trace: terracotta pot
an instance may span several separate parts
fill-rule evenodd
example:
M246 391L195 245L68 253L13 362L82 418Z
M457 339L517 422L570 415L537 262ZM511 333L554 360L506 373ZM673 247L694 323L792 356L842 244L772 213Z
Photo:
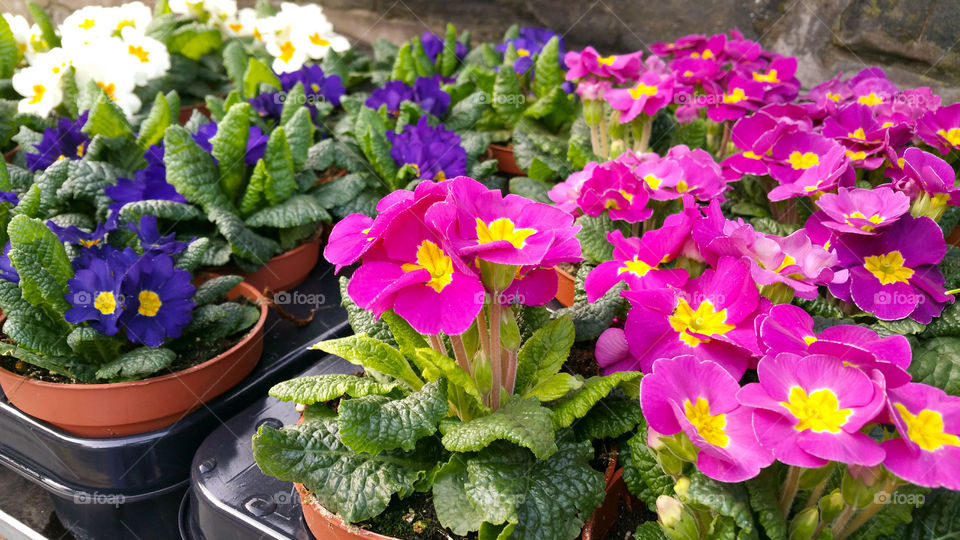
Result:
M946 239L947 244L960 247L960 225L957 225L952 231Z
M75 435L96 438L131 435L155 430L171 425L202 405L237 384L252 371L262 355L264 328L268 308L260 293L248 284L241 283L228 294L228 298L245 297L260 305L260 319L242 340L221 354L203 363L175 373L132 382L100 384L70 384L42 382L0 369L0 386L9 401L20 410Z
M195 105L181 107L178 116L178 123L182 125L186 123L190 118L195 110L200 112L204 116L209 119L211 114L205 103L199 103Z
M353 540L357 539L376 540L396 540L395 538L382 535L346 523L338 516L330 512L309 495L308 491L302 484L294 483L300 496L303 515L309 529L313 534L315 538L326 540Z
M623 479L623 468L616 468L617 462L615 458L610 461L608 469L605 475L606 485L606 494L603 502L600 507L596 509L591 517L584 526L581 540L601 540L605 538L616 523L619 518L619 506L621 500L626 500L629 508L631 501L631 495Z
M8 163L12 163L16 154L19 149L19 146L17 146L12 149L4 154L4 160Z
M503 173L515 176L525 176L526 174L519 166L515 159L514 150L512 146L507 146L491 144L488 147L488 154L498 162L498 170Z
M294 249L270 259L266 264L255 272L249 273L235 272L243 275L245 282L262 292L268 289L275 292L287 291L293 289L304 281L318 262L320 240L314 239ZM220 273L234 273L232 272L224 272L216 271Z
M574 304L575 294L575 277L559 268L556 268L559 280L556 298L562 305L569 307Z

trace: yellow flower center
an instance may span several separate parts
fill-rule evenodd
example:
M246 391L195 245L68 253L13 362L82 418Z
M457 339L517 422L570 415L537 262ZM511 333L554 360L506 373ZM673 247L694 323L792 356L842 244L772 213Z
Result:
M683 180L679 180L676 186L676 191L680 193L684 193L684 192L688 191L689 187L687 183Z
M233 31L233 32L238 33L243 29L243 25L239 23L232 23L227 26Z
M792 256L785 254L783 259L780 265L776 270L777 274L781 272L788 267L792 266L796 264L796 260Z
M292 58L294 54L296 49L291 41L285 41L280 47L281 54L278 58L285 63L289 62Z
M875 92L870 92L869 94L858 97L857 102L866 105L870 106L874 106L882 103L883 102L882 98L878 96Z
M624 261L624 265L617 270L618 275L627 272L629 272L639 277L644 277L648 272L657 266L651 266L639 259L636 255L633 259Z
M954 146L960 146L960 128L955 127L948 130L940 129L936 133L945 139L949 143Z
M805 336L802 338L804 342L808 346L817 341L817 338L813 336Z
M518 56L523 57L530 56L530 51L526 49L521 48L516 51Z
M860 127L853 132L848 132L848 137L860 140L866 140L864 129Z
M662 183L662 179L652 174L648 174L643 177L643 179L651 189L657 189L660 185Z
M762 156L755 153L751 151L746 151L742 153L742 156L749 159L758 160L762 159Z
M78 156L82 157L84 155L85 151L85 143L81 142L77 147L76 151Z
M726 423L725 414L711 415L709 411L709 403L704 397L698 397L695 405L688 399L684 401L684 407L685 415L688 420L696 429L698 434L707 442L715 446L726 447L730 439L725 432Z
M95 239L91 240L79 239L79 243L86 248L90 248L98 245L103 239ZM66 158L65 156L61 156L61 158Z
M330 42L320 37L319 33L315 33L309 36L311 43L317 46L329 46Z
M601 57L598 56L597 60L599 64L603 65L610 66L614 63L617 58L615 55L609 55L611 56Z
M855 161L862 160L866 158L866 151L857 151L845 150L845 153L850 160Z
M794 170L803 170L808 169L819 164L819 156L812 152L808 152L802 153L798 151L794 151L788 156L788 161Z
M256 40L261 41L263 40L263 36L257 28L254 28L253 35L253 36Z
M484 244L496 241L506 241L512 244L515 248L519 249L523 247L527 238L537 232L534 228L516 228L512 220L505 218L499 218L487 224L479 218L476 218L476 230L479 244Z
M738 87L733 89L729 94L724 94L723 99L723 103L737 103L746 99L747 98L743 89Z
M630 89L629 92L633 99L638 99L642 96L652 96L656 95L658 90L656 86L651 86L640 82L635 87Z
M142 63L149 63L149 52L145 51L143 47L130 45L128 47L128 53L133 56L134 56Z
M34 94L28 103L31 104L37 104L42 100L46 90L45 86L41 84L35 84L32 89Z
M907 283L914 273L913 269L904 266L904 259L902 255L899 251L892 251L884 255L870 256L866 257L864 267L880 281L881 285L885 285L899 282L902 283Z
M317 93L320 91L320 87L319 85L315 83L311 83L310 87L312 91L312 92Z
M679 339L691 347L695 347L702 343L709 341L709 339L697 337L691 334L712 335L721 335L733 330L736 326L725 323L726 310L715 311L712 303L708 300L702 301L695 312L684 298L679 298L677 307L674 312L667 320L673 329L679 333Z
M844 217L847 224L851 226L857 226L850 220L855 219L865 219L871 223L878 224L882 222L883 218L878 215L873 215L868 218L859 211L856 211L850 214L844 214ZM872 232L876 228L869 225L862 225L858 227L863 231Z
M943 420L941 412L925 409L914 415L901 403L893 403L907 429L906 437L925 450L933 452L944 446L960 446L960 439L957 435L945 433Z
M115 90L116 92L116 87L114 83L106 84L100 81L97 81L97 84L104 92L110 99L116 101Z
M842 96L838 94L835 94L831 92L827 92L826 96L827 98L832 100L835 102L839 102L842 98Z
M95 21L92 19L85 19L83 22L78 25L79 28L84 29L89 29L95 26Z
M775 83L781 82L778 77L777 69L770 69L768 73L764 74L756 72L752 74L754 80L758 82Z
M798 421L794 428L799 431L811 430L817 432L825 432L838 433L852 413L852 409L839 409L838 398L832 390L828 389L817 390L809 394L802 388L798 386L793 386L788 396L788 401L781 403Z
M138 298L139 302L138 313L144 316L151 317L156 316L156 315L162 306L162 302L159 296L156 292L148 290L144 290L139 293Z
M690 70L686 70L683 74L684 77L691 77L695 74Z
M691 57L696 58L709 59L714 58L714 54L711 50L707 49L703 53L695 52L691 53Z
M417 264L408 263L402 264L402 269L407 272L423 269L427 270L432 278L426 283L439 293L448 285L452 282L452 278L453 268L452 259L444 253L442 249L433 242L425 239L418 248L417 253Z
M124 19L119 21L116 27L116 32L120 32L123 28L128 27L134 27L137 25L133 19Z
M98 294L94 302L94 307L104 315L112 315L116 309L116 300L113 293L109 291L103 291Z

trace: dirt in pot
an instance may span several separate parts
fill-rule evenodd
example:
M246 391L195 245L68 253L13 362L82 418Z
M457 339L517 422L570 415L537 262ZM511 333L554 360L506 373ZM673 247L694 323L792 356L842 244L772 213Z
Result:
M579 269L580 264L575 264L569 263L563 262L565 263L560 263L556 266L560 269L574 277L576 276Z
M626 501L621 500L619 504L618 514L618 518L606 536L604 540L632 540L638 527L644 522L657 520L656 514L650 511L643 503L638 500L634 500L632 504L628 505Z
M596 343L594 340L587 342L575 343L567 359L563 365L563 371L575 375L580 375L585 378L601 375L601 371L594 354Z
M415 493L401 500L394 497L391 503L383 513L367 521L357 524L361 528L367 529L382 535L389 536L405 540L456 540L470 538L455 535L447 531L441 526L434 510L432 492Z

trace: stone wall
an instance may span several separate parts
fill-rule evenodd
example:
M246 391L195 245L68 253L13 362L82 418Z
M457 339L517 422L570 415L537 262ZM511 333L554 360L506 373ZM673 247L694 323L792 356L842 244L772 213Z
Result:
M799 58L801 81L808 87L840 71L850 75L867 65L881 65L895 82L904 86L931 86L948 101L960 100L960 0L674 0L670 1L604 0L558 2L554 0L325 0L320 2L338 29L356 41L371 42L382 37L398 42L429 29L440 32L448 20L461 29L471 29L479 39L497 39L511 23L549 27L564 34L570 49L590 44L608 53L637 50L652 42L668 40L687 33L713 33L736 27L771 50ZM67 9L89 3L82 0L40 0L50 6L54 16L62 18ZM20 0L0 0L0 9L25 13L25 3ZM119 3L108 0L99 4Z

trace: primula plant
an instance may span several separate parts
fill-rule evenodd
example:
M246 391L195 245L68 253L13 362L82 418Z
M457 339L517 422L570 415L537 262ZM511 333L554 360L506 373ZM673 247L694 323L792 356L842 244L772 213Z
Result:
M245 303L224 301L223 296L242 280L239 276L217 277L195 288L192 271L201 262L210 242L204 238L187 244L159 232L155 218L144 216L136 227L110 230L101 225L93 233L18 214L10 220L4 235L9 237L0 276L0 305L6 317L2 330L7 338L0 348L0 354L17 360L4 367L14 372L81 383L104 383L147 378L177 364L185 368L213 357L224 348L223 342L238 339L260 318L260 308Z
M263 425L253 440L254 456L264 473L304 484L320 504L351 522L370 520L385 511L394 497L400 501L416 493L429 493L440 524L453 533L523 538L575 538L604 495L604 476L590 466L596 440L623 435L639 422L636 394L640 372L624 372L586 378L560 370L574 341L574 327L568 317L551 318L543 306L557 293L556 263L578 261L580 250L572 217L560 209L488 188L465 176L442 182L423 181L413 191L399 190L379 201L376 218L352 214L335 226L324 255L339 268L360 262L347 286L354 326L371 332L320 343L316 347L362 366L366 375L323 375L296 379L274 386L270 395L306 406L301 423L277 429Z

